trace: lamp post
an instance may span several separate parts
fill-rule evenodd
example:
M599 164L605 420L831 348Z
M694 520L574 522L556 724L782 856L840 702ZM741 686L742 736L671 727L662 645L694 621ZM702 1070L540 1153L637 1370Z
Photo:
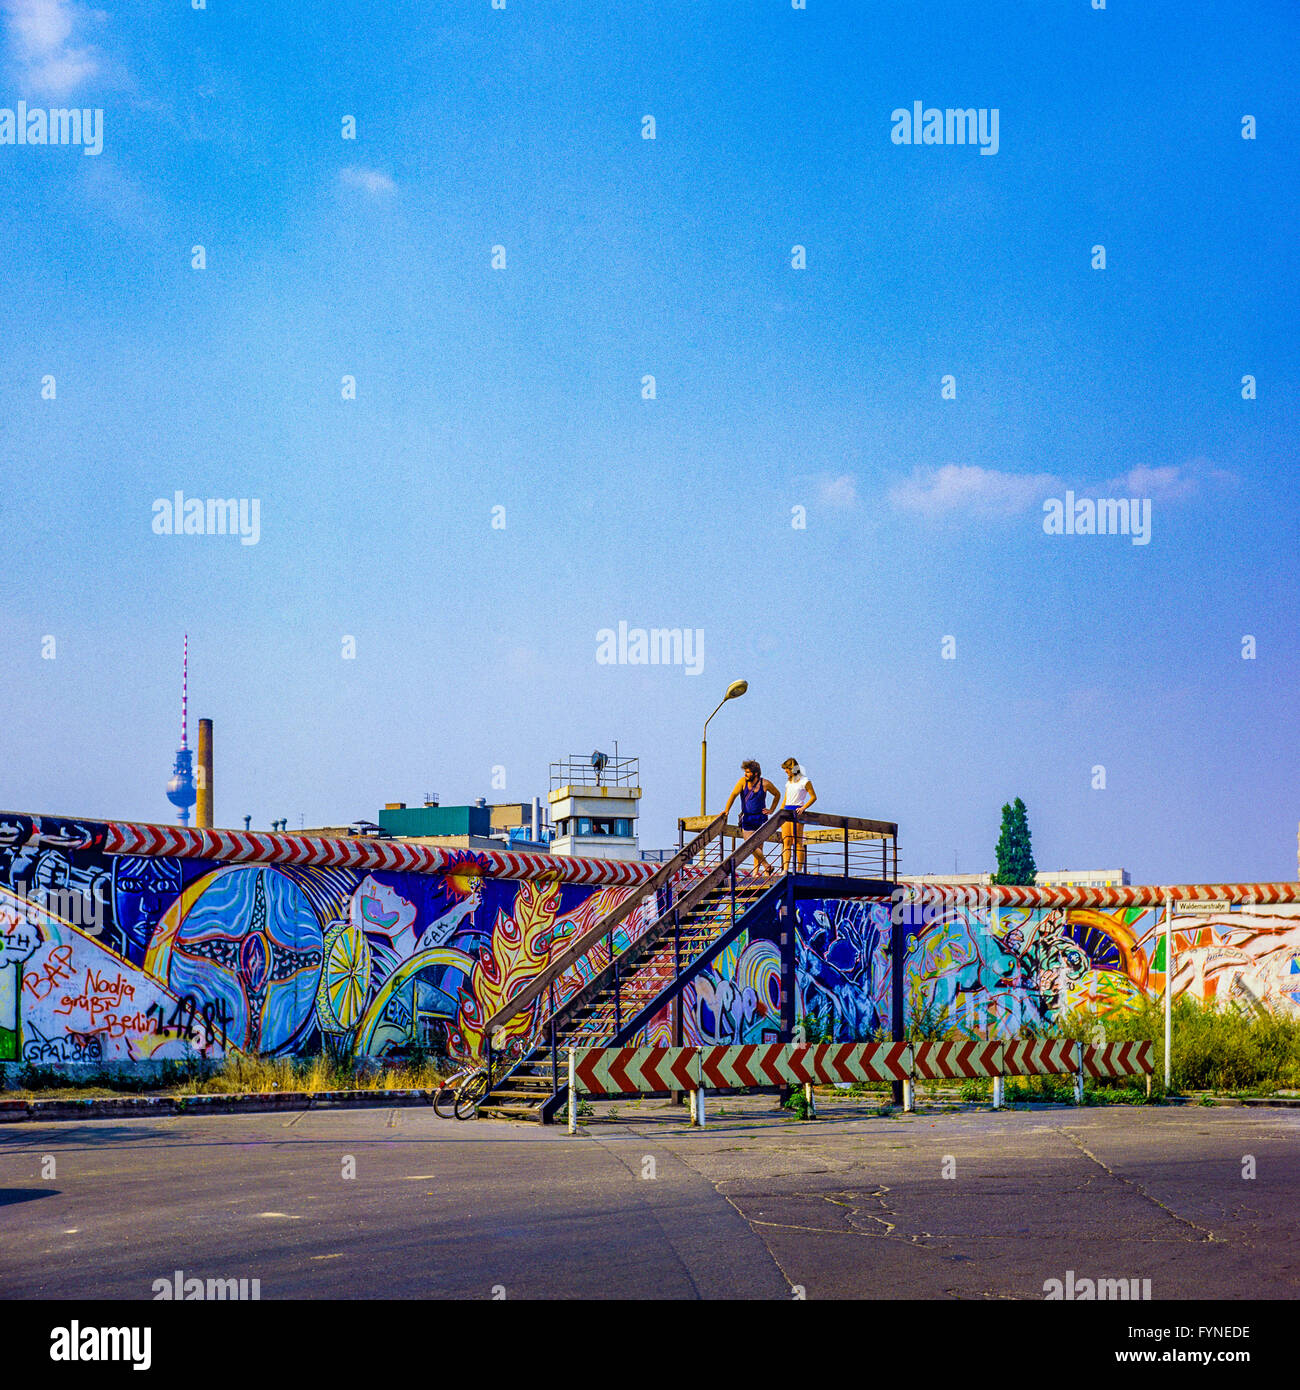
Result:
M744 695L748 687L746 680L738 680L730 683L722 700L705 722L701 747L701 816L707 816L706 790L707 786L707 728L710 721L727 701Z

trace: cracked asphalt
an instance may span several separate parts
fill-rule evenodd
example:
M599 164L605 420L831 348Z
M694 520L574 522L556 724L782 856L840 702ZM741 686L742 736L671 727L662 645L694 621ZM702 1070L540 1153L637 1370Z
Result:
M764 1097L713 1099L704 1132L687 1128L684 1110L656 1101L599 1104L576 1138L555 1127L439 1120L427 1107L10 1125L0 1128L0 1294L7 1298L153 1298L153 1281L174 1276L259 1279L262 1298L367 1298L1042 1299L1052 1277L1150 1279L1153 1299L1295 1299L1300 1291L1300 1117L1293 1111L1232 1108L1056 1108L878 1116L859 1103L828 1100L817 1122L801 1124Z

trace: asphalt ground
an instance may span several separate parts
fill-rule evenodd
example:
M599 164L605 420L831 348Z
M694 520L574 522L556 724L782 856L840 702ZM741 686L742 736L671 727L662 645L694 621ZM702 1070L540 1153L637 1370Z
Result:
M705 1130L689 1129L684 1110L660 1101L600 1103L575 1138L559 1127L439 1120L428 1107L33 1123L0 1126L0 1296L11 1299L154 1299L157 1280L255 1278L265 1299L1043 1299L1049 1279L1150 1279L1152 1300L1296 1299L1300 1284L1300 1116L1293 1110L1185 1107L1033 1108L877 1116L863 1103L825 1101L821 1119L803 1124L764 1097L712 1098Z

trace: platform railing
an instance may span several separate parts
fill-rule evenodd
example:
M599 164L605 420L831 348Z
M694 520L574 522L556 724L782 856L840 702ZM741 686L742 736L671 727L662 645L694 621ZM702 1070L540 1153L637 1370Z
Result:
M623 949L630 953L634 945L670 930L677 936L682 914L725 879L730 885L734 918L736 883L767 883L788 872L892 882L897 869L897 824L861 818L779 809L756 831L741 830L718 816L679 821L679 851L608 914L570 943L530 982L492 1016L485 1027L485 1055L491 1064L494 1031L525 1010L533 1011L532 1039L549 1034L553 1068L558 1067L558 1031L561 1020L612 978L615 982L617 1011L620 962L613 932L643 906L658 914ZM585 958L592 968L592 977L560 994L560 977ZM676 975L684 964L675 945Z
M764 847L762 860L751 859L742 867L750 878L785 872L787 865L797 873L848 878L865 878L896 882L898 869L897 823L811 811L785 814L783 821L794 826L794 833ZM749 833L730 823L723 826L710 846L712 868L732 853ZM679 845L685 844L686 836L717 818L693 817L679 819ZM790 853L786 852L785 839L791 840Z

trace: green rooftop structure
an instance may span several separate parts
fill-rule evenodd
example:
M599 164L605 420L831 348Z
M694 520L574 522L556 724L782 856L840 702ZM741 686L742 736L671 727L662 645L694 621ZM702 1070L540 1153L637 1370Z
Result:
M486 837L492 833L491 810L487 805L447 806L430 805L409 808L400 804L386 807L378 813L378 824L381 830L400 838L477 835Z

